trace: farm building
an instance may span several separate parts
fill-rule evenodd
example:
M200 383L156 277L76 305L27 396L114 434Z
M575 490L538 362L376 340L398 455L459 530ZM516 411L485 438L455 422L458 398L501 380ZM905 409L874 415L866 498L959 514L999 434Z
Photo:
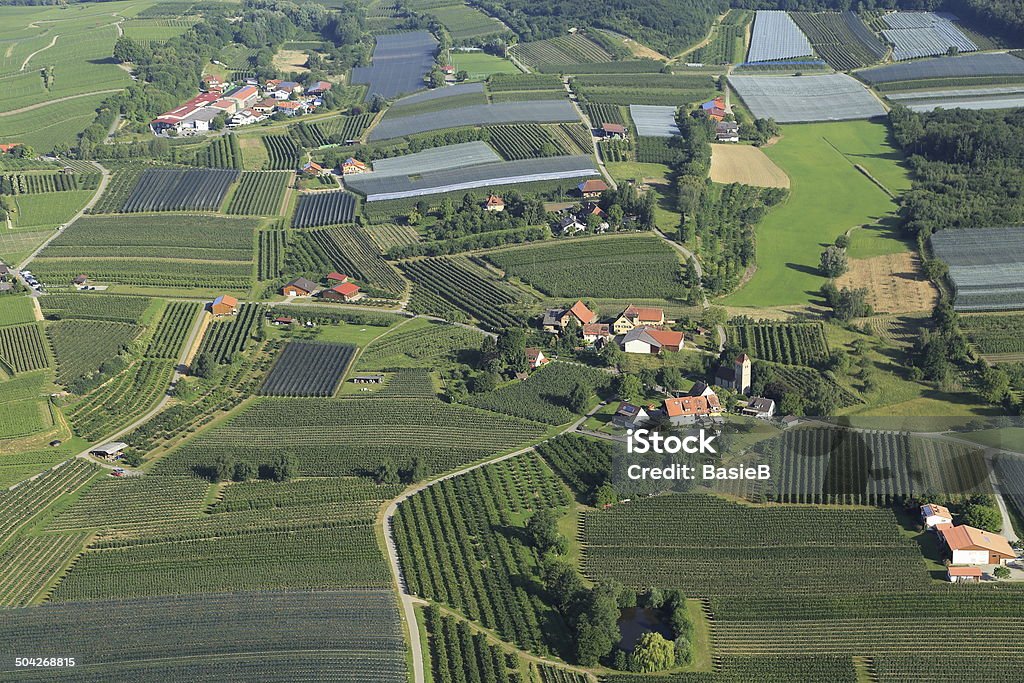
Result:
M0 282L0 293L9 293L14 291L14 284L7 282Z
M384 376L381 374L361 374L363 375L358 375L352 378L352 382L358 384L382 384L384 380Z
M277 101L272 98L266 98L252 105L251 109L258 114L270 114L274 112L277 106Z
M246 109L232 115L228 125L232 126L249 125L258 122L266 117L266 114L260 114L252 109Z
M369 169L365 163L357 159L350 157L341 163L341 169L342 175L348 175L361 174L369 172Z
M947 523L942 523L935 526L941 540L952 556L952 564L979 565L1001 564L1015 558L1016 554L1005 537L997 534L965 525L957 526Z
M325 169L316 162L310 161L305 164L302 168L302 173L313 176L321 176L330 175L331 173L330 169Z
M294 318L289 317L280 316L282 317L275 317L272 322L273 324L278 326L283 325L290 325L294 323Z
M584 198L597 198L609 188L603 180L597 179L591 179L578 184L577 189Z
M336 271L332 271L326 275L325 279L329 282L340 283L346 283L349 279L349 275L342 274Z
M180 131L193 126L186 121L191 116L220 98L219 93L201 93L178 107L162 114L151 122L150 127L153 132L158 134L173 129Z
M358 297L360 290L358 286L350 282L345 282L323 290L321 293L321 297L326 299L333 300L352 301Z
M207 74L202 77L201 84L202 89L207 92L222 92L226 84L217 76L212 74Z
M605 343L614 336L608 323L590 323L582 326L582 333L584 341L590 346L594 346L600 343Z
M640 307L629 305L612 324L612 329L615 334L624 334L639 326L653 326L657 327L665 324L665 318L663 309L654 307Z
M543 322L544 332L557 333L563 331L574 318L579 325L586 325L597 322L598 315L589 309L583 302L578 300L568 309L548 309L545 314Z
M88 284L89 280L88 276L84 274L81 274L72 279L72 284L79 287Z
M763 419L768 419L775 415L776 406L774 400L763 397L753 397L741 411L742 415Z
M238 302L235 297L228 295L219 295L211 304L210 309L214 316L230 315L235 313Z
M586 230L586 224L578 219L575 215L567 215L560 219L557 224L558 231L560 235L575 234Z
M126 448L128 448L128 444L123 442L110 442L96 447L89 451L91 455L102 457L109 459L115 459L121 455Z
M495 195L489 195L485 203L485 209L490 212L501 212L505 210L505 204L502 198Z
M622 124L608 123L602 123L600 130L602 137L618 139L623 139L627 137L627 129Z
M922 521L926 529L933 530L940 524L952 524L953 519L951 513L946 507L936 504L927 504L922 506L920 510Z
M278 102L277 109L289 116L294 116L301 113L306 113L307 109L303 103L296 101L287 100Z
M684 336L682 332L663 330L645 326L639 326L628 331L621 340L621 346L626 353L649 354L659 354L662 350L679 351L684 346Z
M720 367L715 376L715 384L723 388L732 389L742 394L749 394L751 383L751 361L749 356L745 353L739 355L734 361L733 367L730 368L724 365Z
M622 402L612 419L614 425L627 429L637 429L647 424L651 418L650 414L644 407L635 405L627 402Z
M706 397L701 396L693 397L681 397L666 399L664 405L665 413L668 417L671 424L677 426L693 424L702 419L719 415L722 411L718 397L713 394Z
M22 146L22 143L2 143L0 146L0 153L6 154L11 152L13 150L18 148Z
M215 109L229 115L240 111L239 103L233 99L223 98L217 100L209 105L210 109Z
M550 359L545 356L540 348L534 347L530 347L525 350L528 363L531 369L536 369L550 362Z
M312 95L322 95L329 91L332 87L331 82L321 81L317 81L310 86L306 91L307 94Z
M739 124L735 122L725 121L721 121L716 124L715 134L717 142L728 142L732 143L739 142Z
M947 578L952 583L976 583L980 582L982 575L982 570L978 567L959 567L951 566L947 568Z
M727 114L725 100L719 96L714 99L701 104L701 109L707 117L718 122L722 122Z
M317 284L303 277L299 277L286 284L281 290L283 295L288 296L311 296L318 288Z
M259 100L260 93L257 87L249 85L244 85L230 92L224 96L224 99L231 100L237 103L237 108L242 109L246 108L255 103Z

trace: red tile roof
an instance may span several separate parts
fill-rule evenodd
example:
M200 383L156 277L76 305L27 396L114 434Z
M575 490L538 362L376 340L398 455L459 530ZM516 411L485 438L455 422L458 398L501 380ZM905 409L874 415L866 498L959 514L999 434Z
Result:
M721 407L717 396L713 394L706 397L702 396L690 396L667 399L665 402L665 410L669 417L707 415L714 413L721 412Z
M581 301L578 301L570 308L570 312L583 324L587 324L595 322L598 316L592 311Z
M597 179L591 179L579 184L578 187L579 191L583 193L600 192L605 192L608 188L607 184L603 180Z
M980 567L952 567L948 567L948 574L952 577L982 577L982 571Z
M332 287L331 290L336 292L346 297L350 297L358 293L360 289L357 285L347 282Z
M940 524L935 527L951 550L964 550L979 549L1010 558L1016 557L1016 553L1009 544L1006 538L997 534L965 525L955 526L948 524Z
M647 328L647 334L664 346L669 346L682 348L684 341L684 333L668 330L662 330L651 328Z

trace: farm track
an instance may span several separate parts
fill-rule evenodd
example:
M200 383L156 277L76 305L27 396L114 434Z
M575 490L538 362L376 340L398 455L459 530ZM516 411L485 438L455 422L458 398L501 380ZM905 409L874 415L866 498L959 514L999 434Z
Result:
M563 86L569 96L569 100L575 110L583 123L588 128L592 149L592 153L605 180L612 189L617 189L617 185L614 179L608 171L598 149L597 141L593 138L593 124L587 115L579 105L579 103L572 90L569 81L569 77L562 77Z
M60 34L56 34L48 45L44 47L39 49L27 56L19 70L23 72L27 69L28 64L35 56L44 51L51 48L56 44L57 40L60 36Z
M692 260L695 264L695 268L698 278L703 278L703 270L700 261L695 254L685 247L670 239L658 228L654 228L654 232L685 258L688 261ZM716 334L718 338L719 352L723 350L727 339L725 330L723 325L716 325ZM701 304L703 309L708 309L711 305L702 287L701 292L702 300Z
M392 531L394 518L399 504L429 487L439 483L468 473L485 466L505 461L532 451L537 444L464 467L429 481L413 485L388 503L378 518L378 522L385 541L388 559L395 587L398 592L407 629L413 662L413 674L412 683L425 683L423 655L419 636L420 632L416 617L415 606L427 604L423 599L410 593L403 575ZM575 431L602 406L598 405L558 434L560 435ZM547 441L555 437L549 437L538 443Z
M0 112L0 117L10 116L30 111L66 101L95 95L121 92L124 88L115 88L70 95L26 106L18 109L2 112Z

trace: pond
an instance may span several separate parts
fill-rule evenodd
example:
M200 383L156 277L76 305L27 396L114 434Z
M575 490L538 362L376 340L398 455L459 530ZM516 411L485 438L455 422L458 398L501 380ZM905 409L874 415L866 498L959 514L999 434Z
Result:
M671 639L671 631L668 625L662 619L658 610L647 608L633 607L621 610L618 622L620 633L619 647L627 652L631 652L642 635L654 631L661 633L666 639Z

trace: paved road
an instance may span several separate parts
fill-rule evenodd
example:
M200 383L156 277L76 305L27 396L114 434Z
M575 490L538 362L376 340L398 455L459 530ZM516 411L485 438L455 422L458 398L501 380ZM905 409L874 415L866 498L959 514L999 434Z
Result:
M402 571L393 537L393 519L399 504L416 494L435 484L460 476L484 466L508 460L533 450L536 444L525 448L471 465L426 482L416 483L388 504L380 518L381 525L386 544L388 558L394 582L399 594L401 606L408 629L413 662L413 683L425 683L424 662L415 610L417 604L425 604L423 600L409 593ZM602 405L598 405L584 416L559 433L563 434L576 431L587 418L597 412Z
M96 167L101 173L101 179L97 189L91 199L72 217L57 230L45 241L27 257L24 259L18 267L19 271L25 269L34 258L54 239L62 233L66 227L82 216L98 202L110 180L110 172L96 161L89 162Z
M589 130L594 157L602 174L611 188L616 189L617 185L614 179L608 171L598 149L597 141L593 135L594 126L592 122L579 105L575 95L572 91L569 82L569 77L563 77L563 86L568 94L570 102L573 106L583 123Z

